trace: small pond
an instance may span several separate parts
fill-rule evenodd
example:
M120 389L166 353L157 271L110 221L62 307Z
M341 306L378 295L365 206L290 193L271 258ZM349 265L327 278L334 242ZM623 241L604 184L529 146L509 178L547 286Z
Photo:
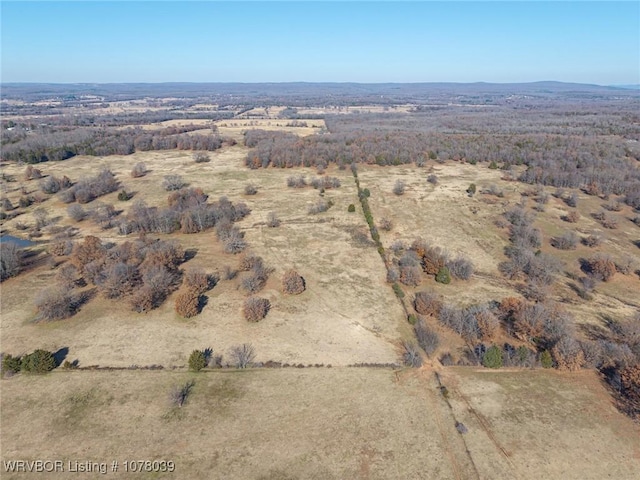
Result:
M36 245L36 243L29 240L20 238L10 235L4 235L0 236L0 243L11 242L17 244L18 247L23 248L29 247L35 245Z

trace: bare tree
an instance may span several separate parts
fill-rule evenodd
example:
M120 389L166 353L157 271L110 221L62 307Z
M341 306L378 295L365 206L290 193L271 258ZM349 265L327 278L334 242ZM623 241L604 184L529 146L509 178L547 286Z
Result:
M163 180L162 185L165 190L170 191L178 190L184 187L186 184L182 177L179 175L171 174L173 175L166 175Z
M18 274L22 265L22 250L13 242L0 242L0 280L4 280Z
M271 306L269 300L267 299L255 297L250 297L245 300L243 307L243 314L246 320L253 322L257 322L265 318Z
M403 358L405 365L410 366L415 368L419 368L422 364L422 358L420 354L420 348L416 343L407 341L403 341L402 346L404 351L403 354Z
M208 153L206 152L194 152L193 154L193 158L196 164L197 163L203 163L210 162L210 157Z
M431 357L437 349L440 343L440 339L436 331L429 326L424 319L420 319L414 328L418 343L423 350Z
M146 166L143 162L139 162L134 165L134 166L131 172L131 176L135 178L141 177L145 175L147 172Z
M72 316L75 312L77 305L77 301L68 289L56 286L43 289L37 294L35 302L40 318L47 320L60 320Z
M267 217L267 226L271 228L275 228L279 226L280 226L281 222L278 218L275 212L269 212L268 216Z
M169 397L170 402L173 406L181 408L186 402L195 384L195 381L191 380L182 385L174 386L171 390Z
M230 352L230 356L234 366L237 368L247 368L253 361L255 357L255 349L251 344L245 343L244 344L235 346L231 348Z
M405 182L401 180L397 180L393 188L393 193L399 196L404 194L406 186Z

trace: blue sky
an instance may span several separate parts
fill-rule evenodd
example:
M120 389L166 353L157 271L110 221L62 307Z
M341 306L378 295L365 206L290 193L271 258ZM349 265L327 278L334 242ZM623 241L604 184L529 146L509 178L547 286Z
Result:
M1 0L1 81L6 82L256 82L315 81L356 82L520 82L546 80L603 84L640 84L640 2L455 2L268 2L165 1L129 2L14 2Z

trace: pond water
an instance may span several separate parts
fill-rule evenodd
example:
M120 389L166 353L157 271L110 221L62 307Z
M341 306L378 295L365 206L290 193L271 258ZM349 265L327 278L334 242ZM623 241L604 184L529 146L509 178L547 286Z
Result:
M20 238L10 235L4 235L0 236L0 243L11 242L17 244L17 246L21 248L25 248L31 246L36 245L35 243L29 240Z

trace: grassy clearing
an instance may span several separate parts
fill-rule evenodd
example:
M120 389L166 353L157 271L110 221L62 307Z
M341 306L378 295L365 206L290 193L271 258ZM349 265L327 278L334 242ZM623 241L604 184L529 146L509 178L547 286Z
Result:
M20 398L32 403L27 409L22 402L2 402L3 460L15 458L40 458L87 459L100 462L115 459L173 459L176 463L176 474L157 478L255 479L260 478L315 478L319 479L420 477L426 471L434 478L456 478L451 463L459 452L450 457L435 418L425 413L431 406L423 380L410 377L398 383L392 371L377 369L334 369L295 369L193 374L165 372L89 372L57 373L44 377L23 377L4 381L3 399ZM171 387L192 378L196 380L193 390L183 408L171 407L167 399ZM441 426L448 435L453 435L451 425ZM463 461L457 461L456 468L462 472ZM69 416L77 420L68 425ZM131 475L126 478L148 478Z
M361 214L347 212L348 204L358 202L351 173L332 168L326 174L341 178L342 187L324 193L324 199L334 201L334 206L324 213L309 216L307 208L322 197L314 188L294 189L286 187L287 176L303 173L309 178L316 176L315 170L248 170L242 164L245 148L237 146L213 153L211 162L195 164L189 152L151 152L104 158L75 158L64 162L41 164L44 174L69 175L74 181L104 166L111 168L128 191L134 192L133 201L119 202L116 191L97 200L126 211L134 200L143 199L150 205L165 205L168 194L160 186L165 175L179 172L190 186L200 187L214 200L223 195L235 202L245 201L253 212L238 225L245 234L251 252L261 256L274 271L261 295L271 300L272 309L266 319L257 324L249 324L242 318L241 307L245 295L238 289L239 279L221 282L207 294L208 302L201 314L187 321L177 317L173 309L173 295L160 308L146 315L132 313L126 304L95 298L71 319L49 324L32 324L35 312L32 300L40 289L50 284L57 271L44 265L3 283L3 350L18 353L31 350L36 346L53 350L68 346L71 359L79 359L81 365L119 366L161 364L166 366L186 364L186 356L194 349L212 347L217 354L225 354L232 345L249 342L255 346L259 361L273 360L292 363L341 365L366 362L385 363L398 361L395 344L406 334L402 309L385 283L385 269L374 247L357 245L351 232L365 226ZM226 265L237 269L239 257L224 253L212 230L201 234L163 236L179 240L185 248L197 253L184 267L200 266L209 272L221 273ZM58 225L76 225L81 228L81 236L90 234L118 243L126 240L113 229L104 232L89 219L77 224L66 215L67 206L54 197L41 204ZM280 283L283 273L290 268L296 268L306 280L307 290L299 296L283 295ZM32 213L34 206L28 212L4 224L9 233L16 234L15 221L33 223ZM136 162L144 162L150 172L143 177L132 179L128 173ZM279 228L269 228L265 222L273 210L282 222ZM243 189L250 182L259 189L256 195L246 196ZM24 169L11 166L11 174L19 176ZM37 183L25 182L29 189L36 189ZM19 191L9 194L17 199Z
M396 239L409 243L420 236L437 246L445 248L452 254L462 253L473 261L477 273L469 282L455 282L445 287L429 279L420 288L429 287L444 295L447 300L460 305L499 300L507 296L518 296L511 283L506 281L498 271L498 264L505 260L504 247L509 244L507 230L498 228L494 223L503 213L522 200L521 193L532 190L532 186L500 179L504 172L489 169L485 166L455 163L445 163L423 168L412 166L384 167L360 165L358 170L361 186L372 191L369 200L376 222L385 217L393 221L395 227L389 232L381 232L382 243L387 249ZM566 306L574 315L578 322L600 324L605 316L616 318L626 318L639 306L636 292L640 286L640 279L637 274L626 275L618 274L610 281L598 286L591 301L582 300L575 292L576 278L581 275L579 259L589 257L598 252L610 253L615 259L634 258L639 269L640 259L637 246L632 242L638 235L638 227L629 220L634 214L628 206L616 214L620 219L619 228L614 230L604 229L590 214L600 210L604 200L578 192L579 221L573 225L561 219L571 210L562 200L551 196L555 189L545 188L550 197L543 212L535 212L532 208L535 204L532 196L526 199L527 209L536 213L535 227L541 229L543 236L542 251L554 255L564 263L564 270L571 276L559 275L552 289L552 297ZM581 244L574 250L558 250L550 245L551 238L573 229L581 238L593 233L601 233L605 240L600 247L590 248ZM406 183L405 193L399 197L391 192L397 179ZM505 194L502 198L480 192L494 185ZM471 197L465 192L471 183L477 184L477 193ZM433 185L426 181L429 174L437 175L439 184Z
M449 391L449 407L437 387L434 375L429 369L397 371L363 368L274 369L196 373L161 371L93 371L55 372L46 376L19 376L4 381L1 415L3 435L2 460L46 458L105 462L128 459L170 459L176 462L176 473L153 478L262 479L341 479L436 478L441 479L512 478L634 478L640 446L639 427L615 410L593 372L565 375L550 371L489 371L470 368L449 368L440 373ZM168 396L172 388L193 379L196 383L182 408L172 406ZM469 430L463 436L456 431L455 422L462 422ZM149 478L130 474L125 478ZM2 478L30 478L7 475ZM72 478L68 474L52 478Z
M596 373L591 371L568 374L555 371L493 371L468 368L454 368L443 371L443 380L449 389L454 415L470 429L465 438L481 478L542 478L595 479L605 478L636 479L640 454L640 428L616 410Z

